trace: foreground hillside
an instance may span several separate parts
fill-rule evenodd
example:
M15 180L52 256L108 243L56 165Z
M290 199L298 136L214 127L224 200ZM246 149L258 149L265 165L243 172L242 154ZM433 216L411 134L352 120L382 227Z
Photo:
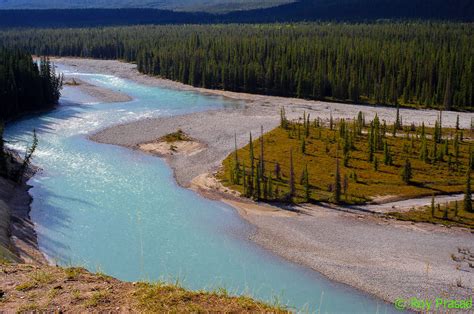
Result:
M193 292L185 290L177 285L170 285L162 283L151 284L143 283L126 283L102 274L93 274L81 268L65 268L45 266L36 266L24 264L1 264L0 269L0 310L24 312L31 311L65 311L80 312L89 311L100 312L105 311L150 313L163 312L206 312L210 311L223 312L283 312L262 303L257 302L247 297L230 297L225 290L208 293L199 291Z

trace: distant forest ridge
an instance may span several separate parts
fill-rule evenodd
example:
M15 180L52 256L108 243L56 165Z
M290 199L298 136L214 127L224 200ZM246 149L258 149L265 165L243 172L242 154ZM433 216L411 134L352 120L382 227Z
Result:
M199 87L279 96L361 103L466 110L473 110L474 100L474 24L445 22L399 22L395 23L313 23L181 25L51 29L15 29L0 31L0 46L24 50L34 54L83 57L105 59L118 59L137 63L139 72L155 75Z
M0 9L70 9L103 8L111 9L124 8L140 8L196 12L204 12L223 13L233 11L258 9L259 8L266 8L288 3L295 1L293 0L0 0Z
M288 22L327 20L336 21L374 21L382 19L443 20L474 21L474 1L470 0L360 0L303 0L298 2L286 4L270 8L231 12L226 14L214 14L199 12L177 12L164 10L144 9L82 9L60 10L0 10L0 27L84 27L155 24L249 23Z

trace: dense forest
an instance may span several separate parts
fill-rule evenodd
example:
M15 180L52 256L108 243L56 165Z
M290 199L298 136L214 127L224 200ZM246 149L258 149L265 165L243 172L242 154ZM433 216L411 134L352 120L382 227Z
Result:
M399 23L359 24L329 24L311 23L291 24L143 26L91 29L36 29L0 31L0 46L24 49L34 54L119 59L137 63L139 71L202 87L235 91L305 98L394 105L403 105L449 109L472 110L474 101L474 25L467 23Z
M62 77L56 75L53 67L48 59L42 58L39 64L35 63L30 54L25 53L15 50L0 49L0 120L5 121L24 113L32 112L44 109L50 108L57 103L60 96L60 90L62 86Z
M223 23L261 23L315 21L349 21L356 22L377 21L383 19L452 20L470 22L474 21L474 1L470 0L321 0L303 0L264 9L252 9L258 7L264 7L286 2L286 0L269 0L255 1L241 0L228 2L219 0L209 1L182 1L181 5L173 6L181 1L160 1L156 2L132 1L90 1L83 3L72 1L3 0L4 4L0 1L0 27L84 27L130 25L159 24L185 24L195 23L200 24ZM175 8L193 12L180 12L152 9L150 8L171 9ZM220 12L236 10L225 14L211 14L207 12ZM24 8L20 10L2 10L2 8ZM31 10L36 8L57 8L44 10ZM206 12L196 12L204 9Z

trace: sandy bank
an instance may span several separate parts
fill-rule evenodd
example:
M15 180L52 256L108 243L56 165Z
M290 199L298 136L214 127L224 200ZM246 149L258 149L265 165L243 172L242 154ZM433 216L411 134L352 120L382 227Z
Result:
M81 79L74 75L69 75L69 74L65 77L65 81L64 85L68 87L68 88L77 89L89 96L93 98L96 102L105 103L127 102L132 100L132 97L124 93L103 88L97 86L89 83Z
M381 219L367 212L377 210L377 205L353 209L324 206L297 207L295 213L272 208L263 209L257 204L238 199L238 195L233 195L226 201L237 208L243 217L258 227L258 231L251 237L254 241L288 259L316 270L330 278L354 286L391 302L398 298L426 298L447 297L458 298L471 296L474 285L474 271L465 260L458 262L452 257L459 253L459 249L467 248L474 252L474 236L465 230L424 224L416 224ZM267 132L279 124L279 108L284 105L290 118L301 116L304 110L313 117L328 118L331 113L336 117L354 117L358 111L364 111L368 119L376 113L383 119L392 122L396 116L394 108L372 107L233 93L197 89L165 80L143 76L136 71L135 66L115 61L60 59L55 61L75 65L81 70L115 75L149 85L191 90L230 97L247 101L243 108L225 109L166 118L150 119L108 128L90 137L95 141L138 149L141 144L152 142L167 134L181 129L207 147L194 154L176 154L167 158L180 184L200 190L205 195L220 199L226 191L219 190L219 184L206 174L217 171L222 161L234 148L234 132L239 147L247 144L249 131L259 135L261 124ZM439 112L430 110L419 111L403 109L401 113L404 123L422 123L433 124ZM447 111L443 116L444 126L454 126L457 113ZM474 114L462 113L459 120L463 127L468 127ZM393 202L390 207L399 204Z

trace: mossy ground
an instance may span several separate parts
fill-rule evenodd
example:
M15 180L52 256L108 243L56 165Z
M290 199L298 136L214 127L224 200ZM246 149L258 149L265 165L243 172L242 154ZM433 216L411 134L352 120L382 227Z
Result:
M464 191L466 174L469 163L470 130L443 129L443 139L448 141L448 154L436 162L420 160L420 152L422 147L421 126L407 127L397 133L396 137L391 136L393 126L387 126L387 131L383 139L389 145L393 161L393 165L384 165L384 150L377 150L374 155L378 161L378 169L375 170L374 163L368 161L368 127L363 128L362 135L353 137L354 148L351 152L347 166L343 165L342 144L336 120L331 131L327 120L318 127L312 121L309 129L309 136L305 136L301 120L298 122L291 122L288 128L279 127L263 135L264 147L265 175L272 178L274 189L278 190L280 198L289 192L290 160L290 152L292 150L296 185L296 194L292 201L296 203L307 202L304 187L301 183L302 174L306 166L308 167L310 189L311 193L310 202L333 202L332 188L335 182L336 156L339 156L341 175L341 184L347 181L347 189L343 190L342 201L351 204L361 204L385 196L392 196L402 198L411 198L436 194L459 193ZM231 154L223 161L223 170L217 175L224 185L243 193L243 185L231 181L235 155ZM413 177L410 184L404 183L401 177L401 171L407 157L411 161ZM244 163L249 170L250 162L249 144L237 151L240 164ZM434 129L425 127L427 148L432 151ZM454 138L456 133L460 138L463 133L463 140L459 142L459 155L456 162L454 154ZM258 139L253 142L255 159L260 157L260 143ZM281 169L281 178L277 178L274 170L277 162ZM277 201L282 200L275 197L262 200ZM305 141L305 153L301 149L303 140ZM437 144L437 150L443 149L443 144ZM346 120L350 130L351 120Z

